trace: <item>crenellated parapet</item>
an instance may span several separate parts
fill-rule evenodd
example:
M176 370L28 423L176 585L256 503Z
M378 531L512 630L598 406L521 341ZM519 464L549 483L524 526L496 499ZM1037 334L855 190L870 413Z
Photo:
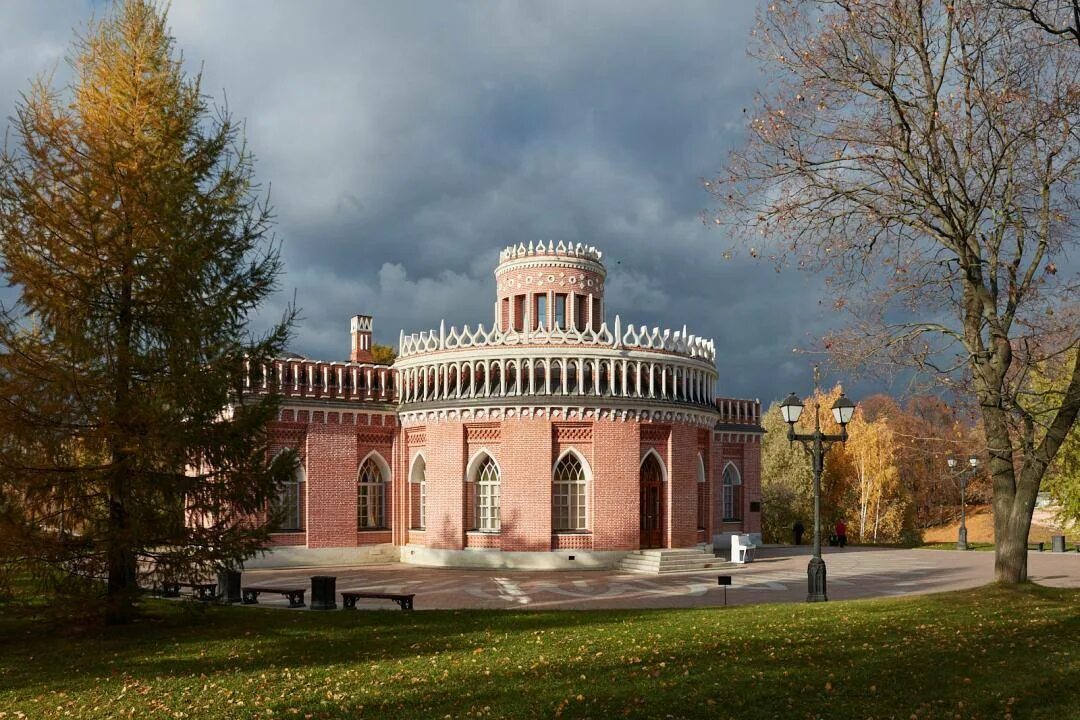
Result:
M448 329L442 323L439 329L407 335L402 331L399 340L399 358L403 359L428 353L497 347L548 346L585 347L654 351L682 355L711 363L715 363L715 345L712 340L688 333L686 328L675 330L629 325L623 331L620 318L616 316L613 328L609 329L607 323L601 323L598 328L540 328L518 331L513 329L503 330L497 324L486 329L481 323L473 330L467 325L460 329L452 327Z

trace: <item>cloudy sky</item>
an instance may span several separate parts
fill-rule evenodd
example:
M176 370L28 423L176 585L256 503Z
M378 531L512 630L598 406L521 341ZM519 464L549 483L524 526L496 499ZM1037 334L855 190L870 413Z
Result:
M722 259L733 238L703 225L698 216L711 202L700 181L720 171L729 149L743 140L746 115L762 73L745 50L757 3L753 0L536 2L192 1L172 0L170 25L190 70L204 69L204 90L245 120L260 180L271 185L285 267L281 293L266 310L269 318L294 294L304 313L291 348L312 358L343 359L348 353L348 318L355 313L374 314L376 341L396 345L399 331L492 321L493 267L503 246L544 238L599 246L609 270L607 310L629 323L682 328L716 339L721 393L770 400L807 387L812 357L792 354L836 322L822 298L822 281L747 258ZM73 38L103 6L94 2L6 0L0 6L0 117L8 117L32 76L56 68L56 85L68 80L64 59Z

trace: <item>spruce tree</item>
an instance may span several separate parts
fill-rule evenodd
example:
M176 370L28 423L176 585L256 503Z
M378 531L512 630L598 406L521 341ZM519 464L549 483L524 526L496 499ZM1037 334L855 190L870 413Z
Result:
M151 567L175 577L204 573L250 556L266 542L266 527L257 522L296 461L289 453L270 461L265 427L278 410L278 396L250 392L247 371L284 348L295 311L286 307L280 322L262 334L251 329L252 314L274 289L281 267L270 207L254 180L252 157L244 145L242 127L201 93L199 76L187 76L168 30L165 10L150 0L124 0L76 41L70 62L74 74L69 92L54 91L47 76L36 80L18 105L0 163L0 270L18 293L18 301L5 307L0 338L0 515L7 552L62 573L106 579L106 620L120 623L132 618L140 573Z

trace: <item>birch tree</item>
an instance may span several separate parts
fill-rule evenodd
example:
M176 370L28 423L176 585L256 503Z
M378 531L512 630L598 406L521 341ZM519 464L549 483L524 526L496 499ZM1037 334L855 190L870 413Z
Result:
M899 484L899 473L896 461L896 440L888 419L883 416L869 422L858 408L849 426L849 439L846 449L850 459L857 496L858 522L857 529L860 542L878 542L882 526L882 502L886 507L886 512L904 503L898 496ZM890 531L890 539L895 539Z

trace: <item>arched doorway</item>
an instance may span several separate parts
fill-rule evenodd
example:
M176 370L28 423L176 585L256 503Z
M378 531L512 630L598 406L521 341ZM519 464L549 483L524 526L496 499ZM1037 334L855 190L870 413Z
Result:
M640 467L640 545L642 549L663 547L663 487L664 473L656 454L650 452L645 458Z

